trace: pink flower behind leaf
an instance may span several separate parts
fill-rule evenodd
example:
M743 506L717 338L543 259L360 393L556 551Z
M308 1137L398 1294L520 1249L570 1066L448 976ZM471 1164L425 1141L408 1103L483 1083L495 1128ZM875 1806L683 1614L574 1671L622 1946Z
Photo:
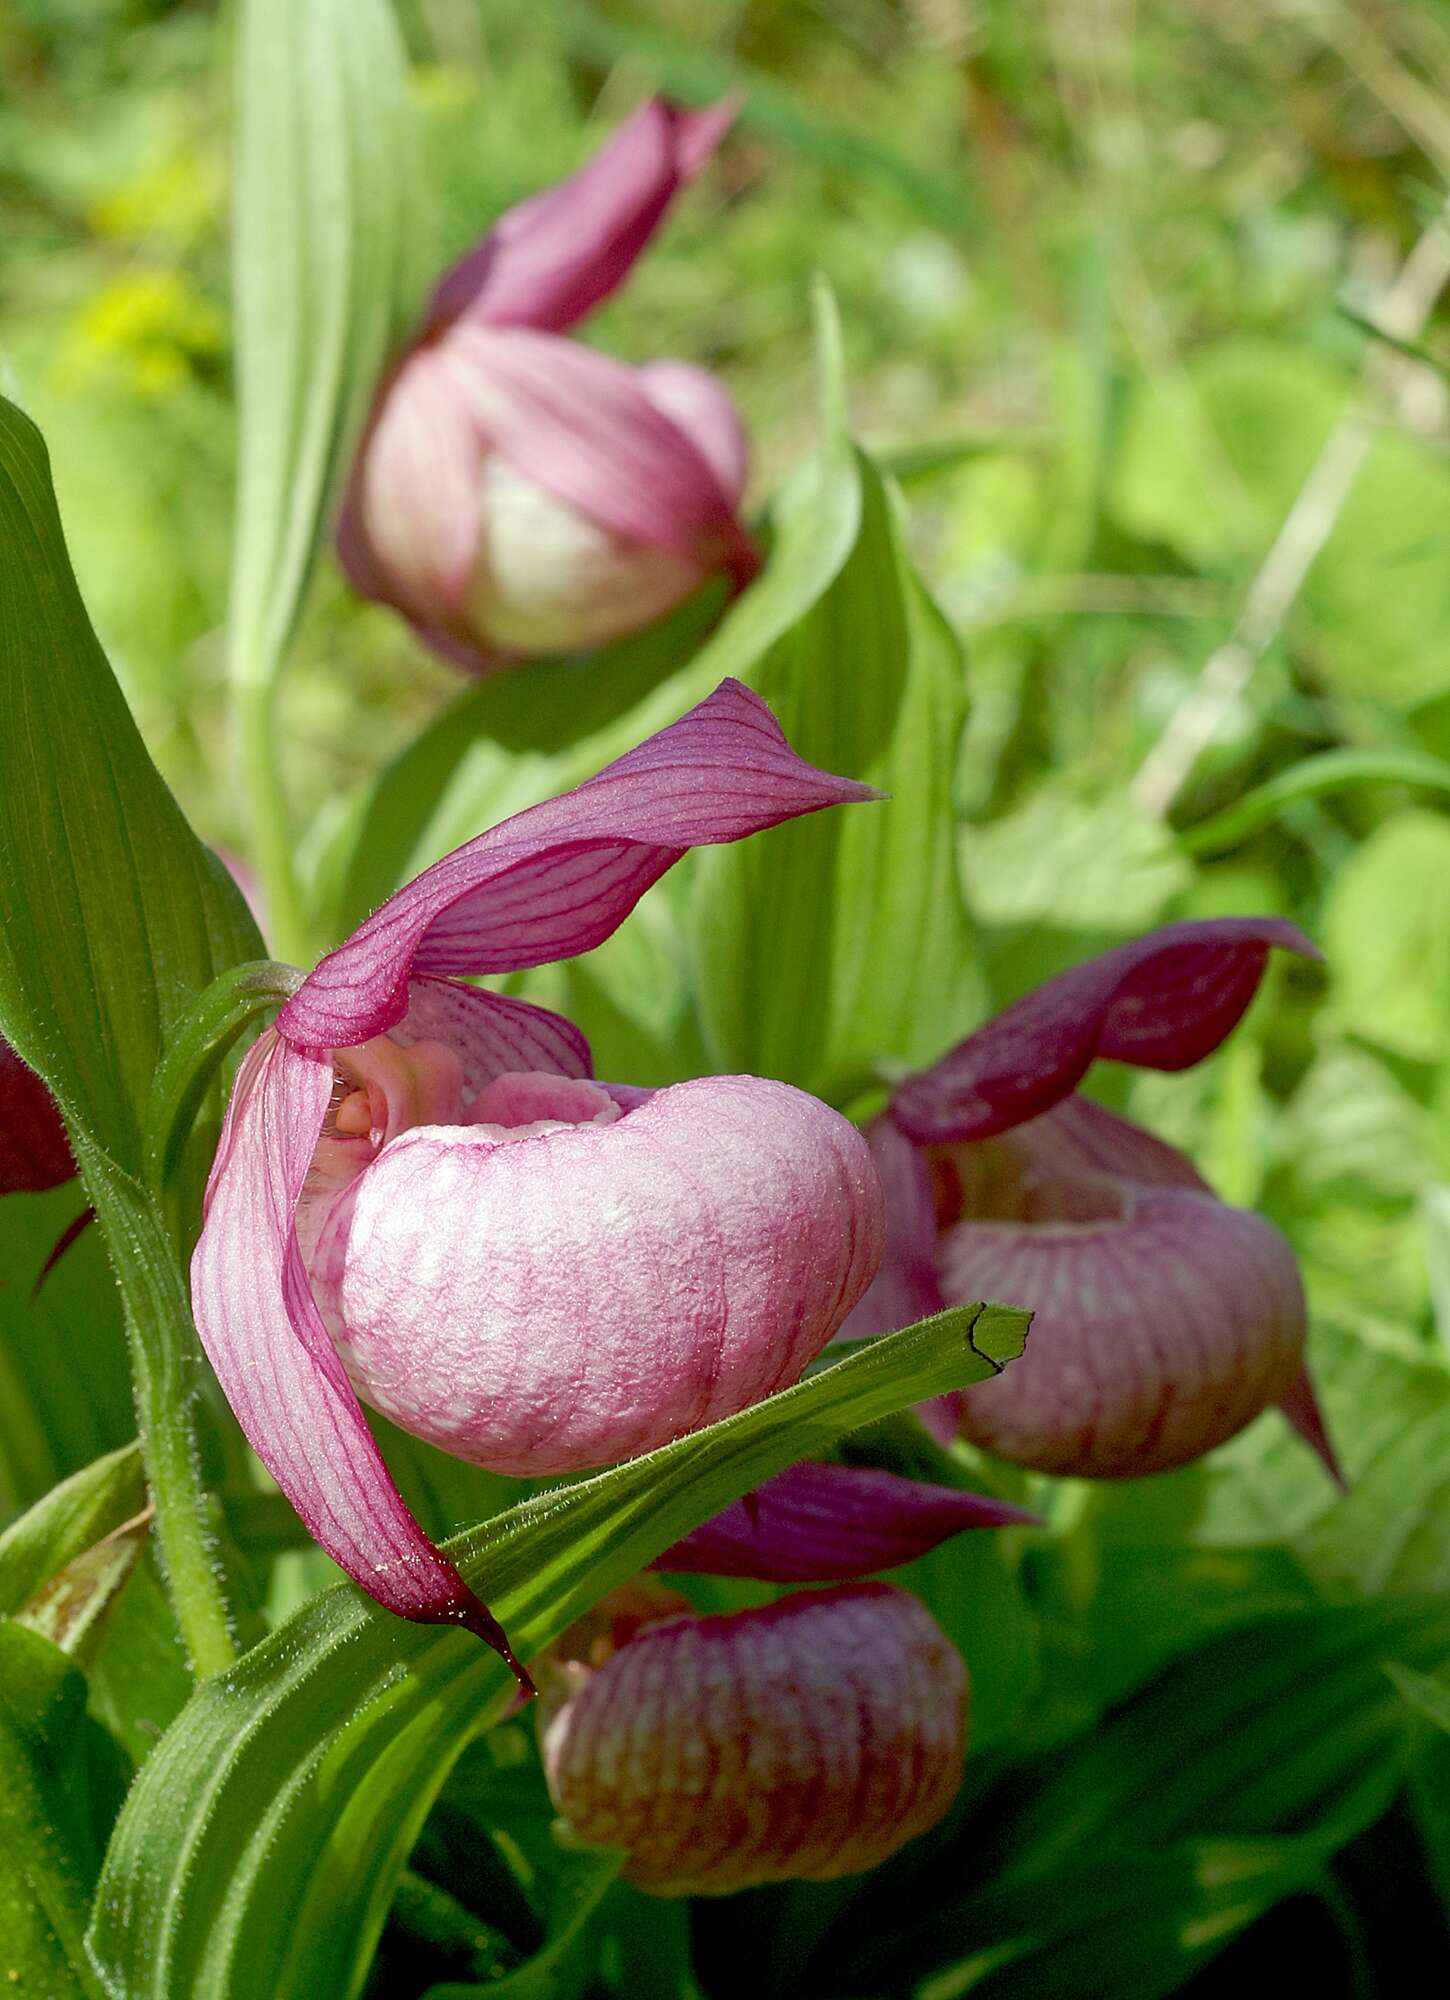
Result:
M541 1745L550 1792L573 1837L585 1844L625 1850L625 1879L664 1896L726 1894L767 1881L832 1879L872 1868L939 1821L961 1786L969 1688L962 1660L925 1608L906 1592L878 1583L790 1595L771 1606L715 1617L668 1616L643 1626L595 1669L564 1669L541 1714Z
M747 475L744 430L727 394L707 373L682 362L659 361L635 369L560 336L622 281L681 187L700 169L732 120L733 105L690 114L655 98L577 176L516 207L439 283L419 338L383 384L355 465L339 522L339 556L356 589L403 612L424 640L459 664L478 671L507 660L596 647L652 623L717 572L743 586L756 570L756 553L739 515Z
M45 1083L18 1057L8 1043L0 1037L0 1195L18 1192L40 1193L74 1178L76 1167L61 1117Z
M358 1397L450 1452L505 1470L547 1475L643 1451L739 1409L797 1377L864 1293L881 1257L881 1194L863 1137L829 1108L787 1085L742 1077L702 1079L652 1093L593 1082L585 1039L561 1016L458 979L564 959L599 944L691 845L730 841L804 813L871 796L867 788L812 769L793 754L764 703L730 681L695 710L572 792L516 816L434 865L392 898L309 975L241 1065L217 1154L191 1277L198 1330L245 1433L320 1544L378 1601L409 1618L465 1623L502 1647L502 1634L406 1511L366 1425Z
M932 1423L1018 1463L1054 1473L1115 1479L1169 1470L1203 1455L1276 1403L1338 1476L1304 1364L1307 1308L1290 1245L1266 1220L1220 1203L1183 1155L1074 1091L1095 1056L1176 1070L1202 1058L1230 1032L1254 993L1272 945L1316 956L1302 936L1277 918L1175 924L1059 976L986 1023L930 1070L904 1083L870 1135L888 1204L888 1248L879 1277L847 1331L866 1333L905 1323L950 1302L998 1297L1034 1311L1025 1353L1008 1371L937 1406Z

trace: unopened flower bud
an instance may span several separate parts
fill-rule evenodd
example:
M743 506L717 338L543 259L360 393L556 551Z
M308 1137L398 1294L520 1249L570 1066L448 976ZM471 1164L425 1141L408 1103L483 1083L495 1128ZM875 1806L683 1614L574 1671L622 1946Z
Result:
M571 1835L585 1845L624 1849L626 1880L660 1895L723 1894L775 1879L825 1880L870 1869L942 1818L960 1788L969 1694L965 1667L951 1644L918 1599L885 1584L859 1584L790 1596L761 1609L648 1624L590 1674L572 1666L563 1703L541 1717L542 1754L551 1791Z

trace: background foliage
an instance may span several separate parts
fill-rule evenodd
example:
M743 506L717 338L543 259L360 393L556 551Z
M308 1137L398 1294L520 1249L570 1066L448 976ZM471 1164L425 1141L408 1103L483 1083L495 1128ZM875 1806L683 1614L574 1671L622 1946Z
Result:
M677 352L721 371L752 421L761 499L813 453L846 449L817 407L808 276L824 272L839 303L851 428L901 476L902 504L859 462L850 517L824 521L794 472L775 529L816 538L789 648L727 625L704 657L815 715L863 575L895 577L893 730L882 763L950 745L953 703L970 702L961 756L929 781L956 794L966 912L894 910L890 951L973 937L975 979L885 1032L911 1057L1063 965L1169 917L1278 909L1321 941L1326 971L1277 970L1247 1024L1218 1056L1182 1078L1100 1075L1093 1087L1189 1150L1225 1197L1269 1212L1304 1260L1314 1311L1313 1351L1351 1487L1341 1499L1271 1416L1200 1468L1115 1490L1043 1489L1052 1534L974 1539L911 1575L970 1658L979 1694L969 1786L951 1822L862 1888L776 1890L691 1917L612 1887L598 1906L574 1991L921 1995L1225 1994L1271 1949L1345 1997L1378 1992L1407 1948L1427 1981L1450 1968L1440 1907L1450 1891L1445 1593L1450 1584L1450 827L1443 810L1450 741L1450 332L1440 214L1450 177L1450 27L1435 0L856 0L826 9L774 0L412 1L401 7L441 261L510 201L574 166L644 91L745 92L741 129L589 336L632 359ZM227 18L211 7L130 0L16 0L0 20L0 383L43 427L81 591L152 752L202 837L244 854L247 831L228 771L222 640L235 451L228 268ZM324 561L283 693L288 788L302 819L311 923L325 944L415 864L553 784L525 676L468 694L387 615L356 604ZM569 1888L524 1730L510 1727L468 1745L423 1826L371 1976L378 1995L487 1979L538 1946ZM41 1339L24 1295L72 1195L9 1198L19 1275L0 1290L0 1504L8 1516L129 1435L116 1301L92 1237L44 1296ZM590 1025L605 1069L653 1082L684 1066L691 935L668 891L605 951L538 984ZM68 1734L63 1798L120 1796L114 1745L138 1761L187 1693L158 1583L143 1567L109 1629L88 1697L105 1742ZM302 1603L327 1571L239 1474L233 1437L209 1438L255 1633ZM793 1000L774 1023L717 983L701 1032L713 1054L791 1072ZM576 725L583 764L657 679L680 633L624 650ZM461 1528L499 1504L479 1478L389 1440L431 1530ZM697 926L749 968L750 848L696 870ZM84 1691L21 1638L14 1743L43 1745ZM54 1863L62 1930L99 1861L82 1826ZM861 1051L822 1017L834 1074L800 1079L846 1090ZM813 856L824 880L871 864L834 845ZM63 1329L84 1312L90 1358L64 1366ZM357 837L392 800L388 853ZM922 608L914 562L946 616Z

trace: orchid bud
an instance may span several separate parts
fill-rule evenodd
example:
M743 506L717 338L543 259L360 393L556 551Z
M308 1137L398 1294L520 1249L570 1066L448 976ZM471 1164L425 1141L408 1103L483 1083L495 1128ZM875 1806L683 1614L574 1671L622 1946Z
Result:
M730 841L803 814L873 795L797 759L760 698L729 681L698 707L579 787L477 837L399 891L306 977L240 1067L212 1175L191 1280L197 1329L247 1437L321 1544L377 1600L411 1619L463 1623L506 1651L498 1626L409 1515L365 1423L358 1396L446 1451L510 1472L545 1474L619 1460L734 1412L796 1379L867 1289L882 1251L882 1192L864 1138L834 1111L789 1085L745 1077L705 1078L654 1091L595 1082L585 1037L560 1015L461 979L549 963L598 946L691 845Z
M1303 1363L1307 1328L1304 1292L1291 1248L1269 1222L1219 1202L1183 1154L1073 1092L1096 1055L1172 1070L1197 1061L1220 1043L1252 999L1272 945L1314 956L1301 934L1278 919L1219 920L1173 926L1059 976L988 1022L931 1069L903 1084L870 1136L888 1203L888 1248L881 1275L847 1332L878 1332L954 1302L1001 1297L1033 1311L1025 1353L1000 1374L934 1406L931 1425L1040 1472L1110 1479L1162 1472L1200 1458L1276 1403L1337 1479L1338 1471Z
M680 187L697 172L731 121L732 106L692 114L652 99L580 174L511 211L438 285L419 339L386 381L371 416L338 524L340 559L358 591L400 609L424 640L462 666L479 671L508 660L596 647L652 623L716 573L741 586L755 571L757 555L738 515L747 476L744 430L725 390L701 369L667 360L634 369L560 336L623 279Z
M919 1600L884 1584L857 1584L793 1595L766 1607L711 1617L668 1616L642 1624L594 1671L567 1669L559 1692L547 1691L539 1728L546 1777L569 1836L582 1844L625 1851L624 1879L660 1896L721 1895L771 1880L830 1880L872 1868L942 1819L959 1790L965 1747L969 1684L961 1658Z
M61 1117L44 1082L18 1057L8 1043L0 1037L0 1195L17 1192L43 1192L60 1185L75 1176L76 1168Z

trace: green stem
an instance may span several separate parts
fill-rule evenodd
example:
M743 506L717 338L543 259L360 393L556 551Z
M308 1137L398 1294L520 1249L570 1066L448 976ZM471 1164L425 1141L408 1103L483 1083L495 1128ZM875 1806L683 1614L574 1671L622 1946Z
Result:
M244 781L249 800L254 850L265 903L266 928L270 943L283 959L307 960L310 956L307 926L303 914L289 814L280 769L275 718L275 683L238 670L233 676L233 699Z
M177 1623L193 1669L199 1677L230 1666L237 1654L210 1523L210 1502L202 1479L196 1420L200 1386L198 1351L181 1273L161 1213L141 1186L106 1156L75 1133L76 1153L120 1283L130 1347L139 1432L147 1481L154 1507L158 1548Z

